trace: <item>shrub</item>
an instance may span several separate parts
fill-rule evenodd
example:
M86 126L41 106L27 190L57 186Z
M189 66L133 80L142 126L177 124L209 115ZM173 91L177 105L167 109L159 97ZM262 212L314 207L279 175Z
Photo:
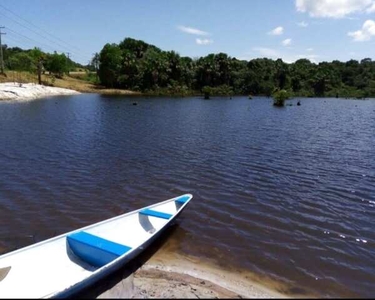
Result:
M282 90L275 91L273 95L274 101L273 105L276 106L283 107L285 104L285 100L289 99L290 97L290 95L286 90L282 89Z

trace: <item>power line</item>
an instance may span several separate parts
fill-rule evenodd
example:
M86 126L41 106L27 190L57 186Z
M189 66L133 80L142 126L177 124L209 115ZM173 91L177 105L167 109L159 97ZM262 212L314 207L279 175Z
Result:
M56 49L51 48L49 45L39 42L28 37L22 34L15 31L8 27L6 27L8 31L12 32L12 33L22 37L33 42L37 44L43 45L43 46L48 48L52 50L52 51L56 51Z
M19 22L18 21L11 18L0 12L0 14L4 16L13 22L29 30L35 34L36 34L49 41L54 44L58 44L61 47L65 47L63 48L68 49L67 47L55 42L48 38L40 34L34 30L29 28L23 24ZM73 51L70 52L74 53L77 56L82 58L83 59L87 59L83 56ZM34 40L34 41L47 47L51 49L51 47L50 46L46 46L46 44L39 42L38 42ZM61 51L59 52L63 52L65 51ZM23 36L26 38L28 37ZM1 3L0 6L2 6ZM56 50L55 48L54 51ZM28 39L30 39L29 37Z
M4 14L0 12L0 14L7 18L13 22L29 30L35 34L38 35L52 43L60 45L58 44L60 43L57 43L46 37L40 34L34 30L29 28L16 20L14 20L8 16L7 16ZM66 48L67 47L63 46L62 47ZM61 47L61 45L59 46Z
M7 38L7 40L10 40L16 43L17 43L16 47L23 46L21 47L28 48L29 46L23 44L25 43L35 47L35 43L31 43L33 42L18 39L16 36L8 35ZM9 47L8 43L4 43L8 46ZM32 48L31 46L30 48Z
M30 29L24 25L15 20L12 19L0 12L0 14L11 20L11 21L16 23L21 26L33 32L38 35L39 35L38 33L31 29ZM52 41L48 40L51 42L54 42ZM41 36L44 38L46 37Z
M5 28L10 32L8 33L13 33L13 36L9 35L8 36L10 39L18 43L23 43L25 42L29 44L34 46L34 47L39 44L44 45L42 46L48 48L51 50L55 52L57 52L56 50L52 48L48 45L34 40L8 27ZM71 61L71 53L69 52L64 53L67 54L69 60L70 59ZM21 40L17 38L20 37L25 40ZM63 53L65 52L60 52ZM15 38L16 36L16 40Z
M19 46L21 44L22 44L21 46L25 47L23 48L28 48L32 49L34 47L30 47L23 44L25 43L31 45L35 47L35 42L31 39L23 35L16 32L9 28L5 28L8 30L14 33L14 35L12 35L8 34L7 39L7 40L11 40L17 44L15 45ZM20 40L18 36L24 38L28 40ZM9 48L9 45L8 46Z
M40 27L25 19L12 11L4 6L0 4L0 8L1 7L4 9L17 17L27 23L42 31L55 39L60 41L76 49L81 52L81 49L61 39L60 38L49 33L47 31Z
M30 41L34 43L34 46L38 45L42 45L44 47L48 49L48 48L52 51L56 51L57 53L57 50L44 43L35 40L16 31L8 27L6 27L10 32L14 34ZM84 57L80 55L79 55L77 56L81 56L82 59ZM58 51L62 53L64 52L62 51Z

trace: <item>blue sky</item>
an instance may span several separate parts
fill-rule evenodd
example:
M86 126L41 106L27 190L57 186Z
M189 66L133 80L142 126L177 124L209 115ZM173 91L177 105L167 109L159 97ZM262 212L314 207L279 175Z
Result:
M2 36L3 43L24 48L30 48L37 46L46 51L69 52L73 60L85 64L92 58L92 54L101 50L105 43L118 43L126 37L144 40L164 50L174 50L183 56L198 57L213 53L223 52L233 57L249 60L258 57L281 58L287 62L292 62L300 58L307 58L314 62L338 60L345 61L350 59L375 58L375 0L207 0L141 0L137 1L123 0L1 0L0 5L0 26L5 26L6 35Z

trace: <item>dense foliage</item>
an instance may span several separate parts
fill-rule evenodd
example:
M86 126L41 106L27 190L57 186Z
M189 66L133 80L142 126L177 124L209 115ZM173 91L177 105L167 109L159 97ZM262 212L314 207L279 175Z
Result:
M311 96L319 96L362 97L375 96L375 62L368 58L359 61L353 60L346 62L335 61L316 64L306 59L299 59L295 63L287 64L280 59L274 60L266 58L260 58L249 61L239 60L224 53L212 54L196 59L181 56L174 51L163 51L155 46L136 39L127 38L118 44L106 44L95 58L95 62L100 80L104 86L142 91L162 91L181 94L197 91L202 92L203 87L210 87L210 94L214 94L218 91L224 94L263 95L271 96L275 90L286 90L290 95Z
M42 62L43 70L55 75L60 76L77 68L84 68L97 72L101 84L107 87L127 89L158 94L172 94L183 95L204 92L208 95L231 95L235 94L250 95L263 95L270 96L281 90L286 90L289 96L346 97L375 97L375 62L368 57L360 61L352 60L344 63L337 60L315 64L306 59L300 59L290 64L284 62L280 59L274 60L266 58L259 58L248 61L239 60L224 53L212 54L195 59L188 57L183 57L174 51L163 51L157 47L136 39L126 38L118 44L106 44L100 52L95 55L90 65L84 67L68 58L64 54L52 53L45 53L37 48L26 50L16 47L8 47L3 44L4 64L6 69L10 70L36 72L39 62ZM92 74L92 82L96 82L96 77Z
M52 53L43 53L40 49L36 48L32 49L24 50L18 47L7 47L7 45L3 46L4 63L5 69L9 70L20 71L36 72L38 67L38 63L41 62L43 67L44 71L50 72L55 75L61 77L65 73L78 67L84 67L68 58L65 54Z

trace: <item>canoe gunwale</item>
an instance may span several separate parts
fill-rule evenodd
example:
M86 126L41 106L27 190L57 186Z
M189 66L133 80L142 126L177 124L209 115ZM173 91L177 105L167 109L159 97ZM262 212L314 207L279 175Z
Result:
M172 216L170 220L174 219L175 217L185 206L191 200L192 196L191 194L185 194L171 199L170 199L148 206L123 214L89 225L66 233L64 233L58 236L50 238L40 242L33 244L30 245L23 248L12 251L4 254L0 256L0 259L13 255L17 253L25 251L35 247L40 246L46 243L52 242L61 238L65 237L70 234L89 229L106 223L118 219L128 216L132 214L135 214L142 210L146 208L151 208L166 203L171 202L171 201L183 196L190 196L190 200L188 201L179 208L179 212Z
M176 200L182 197L189 197L185 203L180 203L176 210L177 210L165 224L150 234L148 238L137 247L133 248L127 252L105 265L94 270L89 276L74 284L65 288L65 289L42 296L42 298L62 298L69 297L77 293L81 290L91 285L115 271L119 269L142 252L170 226L173 222L181 213L193 197L191 194L186 194L179 196L126 213L83 227L77 229L60 235L25 247L2 255L0 256L0 260L9 256L42 246L48 243L52 243L61 239L65 238L69 235L93 228L131 215L136 214L145 209L150 209Z

